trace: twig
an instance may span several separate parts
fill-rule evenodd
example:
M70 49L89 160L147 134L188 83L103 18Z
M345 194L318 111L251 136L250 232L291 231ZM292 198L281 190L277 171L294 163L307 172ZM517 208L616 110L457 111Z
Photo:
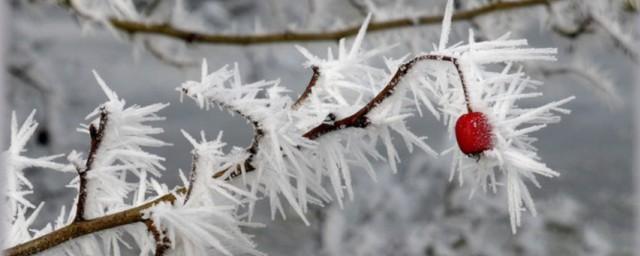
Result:
M227 180L238 176L242 174L242 170L249 172L255 169L251 164L253 158L257 153L258 148L260 139L264 136L264 131L261 129L259 129L259 122L252 122L254 129L254 138L251 145L246 150L250 155L247 160L240 164L236 166L234 171L229 174ZM293 109L297 109L309 96L312 92L313 87L315 86L320 76L319 67L313 65L311 68L313 72L312 76L307 86L304 91L294 103L292 106ZM219 178L226 174L230 169L225 169L214 174L213 178ZM248 120L252 120L250 118L245 116Z
M293 110L299 108L302 103L307 99L312 92L313 87L315 86L319 78L320 74L319 67L315 66L312 66L311 68L313 72L312 76L307 86L304 91L294 103L292 106Z
M250 163L253 159L253 157L257 152L259 146L259 142L264 135L264 131L260 127L260 123L256 120L255 120L250 116L244 113L238 109L234 107L219 101L213 101L219 106L235 113L239 115L251 123L253 128L254 132L253 140L251 145L244 150L251 155L243 163L245 170L254 170ZM237 168L225 179L233 178L242 174L242 166L239 165L234 168ZM220 178L232 168L227 168L227 169L217 172L214 174L213 178ZM183 93L188 95L188 91L185 87L182 90Z
M189 200L192 193L193 188L195 181L197 173L196 174L197 168L197 162L199 157L195 152L192 158L192 166L189 179L189 183L187 189L187 191L185 197L185 202Z
M103 108L101 108L100 116L99 121L99 126L97 129L94 124L89 125L89 130L91 141L89 153L86 162L85 167L77 170L79 177L78 200L77 199L76 212L74 222L80 222L85 221L85 212L87 196L87 174L93 167L93 163L97 154L97 152L101 144L104 137L104 133L108 120L108 115L107 111Z
M158 226L154 224L155 223L151 220L148 219L144 221L144 223L147 227L148 231L152 234L153 237L156 242L156 245L155 256L163 256L168 249L170 249L170 244L171 242L164 232L160 230Z
M143 216L144 210L148 209L157 204L163 202L173 203L176 199L174 193L182 194L186 192L186 188L180 187L173 192L163 195L151 201L136 207L130 208L122 211L91 219L79 222L73 222L66 226L34 239L10 248L4 251L5 255L10 256L21 256L32 255L46 250L70 240L89 234L102 231L121 226L144 221Z
M335 41L342 38L356 35L360 27L359 25L329 31L317 32L284 32L265 34L233 35L227 34L210 34L182 29L175 27L170 24L149 24L133 21L122 20L115 18L110 18L108 21L110 25L119 30L131 34L153 34L166 36L192 43L227 44L243 45L272 43L293 42L328 41ZM545 5L554 0L521 0L519 1L498 1L479 7L467 10L456 12L452 17L452 21L468 20L495 12L524 8L540 5ZM442 15L426 15L421 17L402 18L371 23L368 28L369 32L381 31L415 26L420 25L439 24L443 18ZM67 3L67 6L73 9L74 7ZM78 14L84 17L92 19L80 13Z
M322 123L309 131L303 135L305 138L313 140L327 133L341 129L353 127L360 128L366 128L370 123L366 115L373 109L381 103L387 98L391 96L402 79L408 72L412 68L419 62L427 60L451 62L454 66L460 78L468 111L471 112L471 108L468 94L466 90L466 85L463 73L459 66L457 58L448 56L434 55L429 54L416 57L410 61L401 65L400 66L392 78L382 90L376 96L357 112L345 118L336 121L332 123Z
M86 176L87 172L84 169L80 168L81 169L76 169L79 178L78 193L78 199L77 201L75 217L73 222L80 222L85 220L84 216L85 210L86 201L87 193L87 180Z
M454 57L428 54L416 57L408 62L400 65L393 77L381 91L370 101L358 111L348 117L332 122L323 122L302 135L307 139L314 140L328 133L342 129L349 128L366 128L370 123L366 115L372 110L386 99L391 96L400 82L405 76L418 62L430 60L431 61L443 61L452 63L459 77L463 89L467 110L472 112L468 93L466 89L466 82L462 71L458 63L458 59ZM250 163L255 153L254 151L247 160L235 166L235 170L225 179L230 179L240 175L240 168L244 168L245 172L250 172L256 169ZM219 171L214 174L213 178L219 178L224 176L231 168ZM311 88L315 84L313 75L310 84L307 88ZM309 94L303 93L303 96Z

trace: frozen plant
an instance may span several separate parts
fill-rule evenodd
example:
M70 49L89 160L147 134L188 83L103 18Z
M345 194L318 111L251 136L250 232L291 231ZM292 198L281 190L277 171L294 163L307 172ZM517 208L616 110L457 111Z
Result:
M287 42L333 42L345 37L355 37L362 17L369 13L373 14L370 31L375 33L370 38L378 44L401 43L396 49L406 52L422 52L440 35L434 27L441 21L441 8L445 2L440 0L412 1L379 0L319 1L278 1L274 3L262 1L197 1L115 0L21 1L13 0L11 6L17 17L14 30L17 38L8 52L9 96L10 106L21 110L30 109L35 105L42 106L39 119L42 123L36 136L43 139L41 143L54 151L65 142L57 139L67 136L60 121L64 116L65 100L61 88L63 78L56 71L58 60L41 55L41 49L50 41L39 33L38 10L50 11L49 5L64 8L75 19L85 35L92 35L95 29L103 28L112 33L115 38L130 42L134 57L139 58L146 53L165 64L181 69L197 68L200 55L198 51L204 45L251 45ZM464 33L461 28L473 27L477 39L495 38L511 30L514 35L531 34L533 30L542 32L535 36L551 41L564 54L558 63L540 65L526 63L528 72L538 78L564 76L577 80L576 84L587 85L612 108L621 107L614 74L618 73L609 66L595 65L594 48L603 47L620 50L634 65L638 63L640 50L633 42L639 37L636 31L640 2L636 0L611 1L607 0L513 0L509 1L457 0L454 5L453 22L460 24L453 29L454 33ZM246 48L252 63L250 76L260 72L265 59L277 59L278 54L269 47Z
M400 160L393 138L398 136L410 151L417 148L434 157L439 155L425 142L426 137L414 134L405 123L414 114L423 115L422 107L444 122L457 139L458 145L447 151L455 154L454 172L473 176L473 189L491 187L491 191L503 193L508 200L501 206L508 209L513 233L520 222L523 209L536 213L525 179L538 186L537 175L551 177L558 174L544 165L536 154L531 133L560 120L558 114L570 112L562 107L571 97L534 108L526 108L516 104L517 100L539 96L534 90L541 84L532 80L517 66L519 62L534 60L552 61L557 50L550 48L529 48L525 39L510 39L509 34L490 41L476 42L471 32L468 43L448 44L454 1L448 1L439 42L433 50L408 58L383 57L384 67L373 66L371 60L380 56L392 47L383 46L364 50L364 36L371 17L367 17L350 47L342 38L336 51L329 49L326 58L316 56L308 50L298 46L313 74L305 91L294 100L277 81L243 82L237 65L223 67L210 73L204 61L200 80L184 82L177 90L205 109L217 106L244 117L254 128L253 142L246 148L233 147L225 153L221 132L214 140L208 140L203 131L198 139L182 132L193 147L193 161L188 175L181 174L184 185L172 189L156 180L164 170L161 157L146 151L150 148L170 145L153 137L164 131L148 123L163 120L157 113L169 105L158 103L146 106L128 105L95 73L95 77L108 99L88 115L89 124L79 130L89 134L91 141L86 157L74 151L68 155L69 165L52 163L53 156L33 160L19 155L35 126L31 116L21 130L12 124L12 144L5 158L21 181L7 200L20 209L31 206L20 191L29 183L19 174L24 167L35 166L76 171L78 175L69 185L79 188L77 199L68 211L63 208L57 221L41 228L31 226L32 218L25 218L25 210L17 211L19 217L9 220L11 228L28 231L23 237L4 242L7 255L26 255L42 252L63 253L71 255L96 254L120 254L122 247L137 247L142 254L208 255L261 254L247 232L260 225L251 221L257 200L267 199L273 216L285 216L285 207L291 207L305 223L309 223L306 217L310 205L322 205L335 201L342 207L345 199L354 199L353 181L364 172L373 179L377 179L373 161L386 161L393 173L398 172L397 164Z
M27 198L28 195L34 193L33 186L24 173L25 169L32 167L38 167L47 168L59 171L73 171L70 166L53 162L57 158L63 155L57 155L35 158L31 158L21 155L26 151L25 147L29 139L35 131L38 125L34 119L35 111L33 111L19 127L15 112L12 113L11 126L10 147L0 155L6 174L5 192L6 197L3 202L8 208L6 212L9 218L2 220L11 224L9 230L12 235L7 237L7 241L3 241L5 246L18 243L32 238L32 233L29 226L34 222L43 206L44 202L41 202L36 205Z

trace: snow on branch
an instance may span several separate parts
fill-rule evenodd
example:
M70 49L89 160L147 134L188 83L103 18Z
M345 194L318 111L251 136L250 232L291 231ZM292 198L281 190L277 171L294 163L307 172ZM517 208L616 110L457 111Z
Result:
M135 183L126 182L123 178L129 175L138 178L150 176L159 177L164 168L161 162L165 158L143 151L144 147L159 147L171 145L151 136L164 132L163 129L150 126L146 122L165 120L155 113L169 105L160 103L142 107L137 105L125 107L125 101L118 98L117 94L111 90L101 78L94 72L99 85L107 96L108 100L88 115L86 119L93 119L88 126L87 130L82 129L81 132L88 132L91 138L91 144L85 165L79 172L86 177L87 194L85 216L76 216L81 219L92 218L130 206L126 200L128 195L133 192L132 188L137 187Z
M226 153L221 133L211 141L202 131L198 139L183 131L183 135L193 146L191 172L188 178L180 171L184 186L171 189L155 180L161 175L163 158L145 151L149 147L161 147L169 144L152 137L164 131L146 123L162 120L156 113L168 105L159 103L146 106L129 106L113 92L96 73L96 78L108 99L89 115L90 124L80 131L90 133L91 143L86 160L73 151L68 158L80 175L70 184L80 188L75 217L62 211L58 222L32 234L28 231L6 251L10 255L29 255L60 245L57 249L69 254L84 254L88 252L117 253L122 245L128 246L123 237L129 234L143 255L171 253L184 255L241 254L262 255L241 227L259 227L251 221L258 199L268 199L272 217L278 214L284 217L287 204L307 224L306 214L310 205L322 205L336 200L342 208L345 199L354 200L353 180L365 174L376 180L374 164L380 161L388 163L393 173L397 172L400 159L396 146L403 145L411 152L415 147L434 157L440 155L425 142L426 137L415 134L407 125L407 119L426 108L445 124L458 143L445 152L453 154L452 178L457 174L461 185L466 180L472 184L472 193L478 190L497 192L499 185L504 185L512 232L521 224L521 214L524 209L537 213L525 180L539 187L538 176L553 177L560 175L546 166L537 154L532 133L560 120L560 114L570 113L562 106L574 98L570 97L536 107L521 107L517 101L540 96L536 89L542 84L531 79L514 63L533 60L554 61L556 50L551 48L530 48L524 39L510 39L508 34L495 40L476 43L472 32L468 42L448 46L451 20L455 18L450 0L445 11L441 40L433 51L396 59L381 57L389 47L381 46L366 50L364 40L368 22L363 25L348 49L345 39L339 42L336 55L329 49L325 60L298 46L314 72L306 91L295 101L277 81L243 83L238 66L226 66L210 73L204 61L200 81L187 81L178 88L181 94L190 97L204 110L216 105L246 118L255 128L254 142L247 148L233 147ZM13 224L27 230L33 219L24 217L24 207L35 207L23 198L22 189L30 184L19 171L26 166L42 166L65 170L69 167L49 162L50 158L20 162L20 153L34 129L33 113L19 130L14 118L12 126L12 144L7 154L15 181L10 199L25 206L16 208L18 219ZM383 59L385 67L376 67L370 64L374 58ZM459 125L467 117L475 118L471 123ZM467 151L466 143L470 143L475 150ZM394 141L396 134L402 141Z
M513 61L533 60L542 60L553 61L556 50L548 48L526 48L527 42L523 40L509 40L507 34L498 40L475 43L471 34L469 45L452 46L448 49L442 50L443 54L458 56L460 68L465 74L467 84L461 86L469 91L467 96L462 96L459 90L451 90L451 85L446 85L438 90L440 101L450 133L458 135L458 124L455 118L466 112L480 112L485 116L491 128L491 147L479 156L471 159L453 147L445 152L455 152L451 176L451 180L457 171L460 184L464 182L463 176L468 175L474 187L472 193L479 187L487 192L487 184L495 194L499 184L506 184L506 191L508 195L508 206L513 233L521 222L521 212L526 209L537 215L533 200L523 179L527 179L536 186L540 186L535 176L555 177L560 174L542 164L532 143L536 140L529 135L561 119L556 113L569 114L568 110L560 107L575 98L570 97L535 108L523 108L517 105L517 100L538 97L542 93L532 93L526 91L537 88L541 83L530 79L520 68L513 72ZM504 62L504 68L498 72L489 70L481 65ZM438 80L426 81L438 87ZM462 102L469 104L466 109L461 107ZM496 171L500 173L502 177L497 176Z
M4 204L8 206L9 223L12 236L8 236L6 241L2 242L6 246L11 246L23 241L31 239L33 235L30 231L30 227L36 219L44 203L35 204L29 200L27 196L34 193L34 187L24 174L25 169L34 167L43 168L66 172L73 171L72 166L59 163L52 161L64 155L55 155L36 158L32 158L21 155L26 152L25 148L29 139L36 130L38 124L35 120L35 110L30 113L21 126L19 126L15 112L12 112L11 127L10 145L8 149L0 155L4 164L6 175L5 199ZM29 208L32 211L27 215Z
M249 223L245 223L238 221L234 213L236 208L223 205L186 205L193 201L190 200L183 204L184 200L179 199L173 203L169 203L163 202L156 205L148 211L149 218L157 226L164 227L166 231L163 235L170 243L170 249L174 254L179 252L183 255L211 255L212 253L216 255L265 255L254 249L255 245L246 234L242 233L239 226L256 226Z

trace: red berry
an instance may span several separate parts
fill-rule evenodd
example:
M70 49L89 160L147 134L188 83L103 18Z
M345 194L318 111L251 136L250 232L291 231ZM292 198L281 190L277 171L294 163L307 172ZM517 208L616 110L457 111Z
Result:
M484 151L492 148L492 133L490 124L484 114L480 112L471 112L461 115L456 123L455 129L457 142L462 152L468 155L476 156Z

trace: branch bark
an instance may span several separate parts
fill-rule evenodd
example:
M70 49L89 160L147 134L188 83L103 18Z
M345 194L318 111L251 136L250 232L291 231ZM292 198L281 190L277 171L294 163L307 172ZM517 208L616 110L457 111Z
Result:
M172 192L159 197L151 201L136 207L100 217L79 222L74 222L64 227L42 236L5 250L6 256L24 256L39 253L73 239L86 235L116 227L144 221L143 216L143 211L159 203L164 202L174 203L176 197ZM185 193L186 189L182 187L176 189L174 193Z
M293 109L296 109L300 107L304 101L308 98L316 84L320 76L320 74L319 67L315 66L312 66L311 68L313 72L312 76L307 86L304 91L294 103L292 106Z
M170 245L171 241L169 239L165 234L153 221L149 220L145 220L144 223L147 227L148 231L151 233L153 237L156 242L156 245L155 256L161 256L165 255L166 251L170 249Z
M306 132L303 136L308 139L314 140L328 133L342 129L349 128L366 128L370 123L366 115L377 106L390 96L391 96L400 82L404 77L418 62L425 61L443 61L452 63L459 77L461 83L468 112L472 112L468 93L464 75L458 63L458 59L454 57L428 54L416 57L408 62L400 65L393 77L381 91L370 101L358 111L348 117L335 121L335 116L331 115L332 122L324 122ZM242 174L241 167L246 172L250 172L256 169L251 164L251 160L256 152L250 150L251 155L247 160L237 165L233 171L226 179L227 180L238 176ZM315 69L313 69L314 73L305 91L295 103L301 103L311 92L311 88L314 87L320 73ZM222 178L231 168L215 172L213 178ZM255 149L257 149L257 140L254 140Z
M79 177L78 198L76 208L76 214L74 218L74 222L80 222L85 220L85 213L87 193L87 174L93 167L93 163L97 154L97 152L101 144L104 137L104 134L108 120L108 114L105 109L101 109L99 121L99 127L97 128L92 123L89 127L89 132L91 140L90 147L87 160L84 168L78 169L77 170Z
M392 95L396 88L407 73L419 62L430 60L431 61L443 61L452 63L456 70L461 81L463 91L467 104L467 108L471 113L471 107L469 103L469 97L467 92L465 79L458 63L458 59L454 57L428 54L420 56L414 58L408 62L401 65L400 66L392 78L382 90L370 101L358 111L350 116L331 123L323 123L315 127L303 135L305 138L313 140L327 133L346 128L366 128L370 123L366 115L372 110L386 99Z
M86 203L87 191L86 187L87 185L87 177L86 179L87 174L86 170L85 170L81 168L80 169L76 169L79 179L78 186L78 198L76 206L76 210L74 220L74 222L80 222L85 220L84 216Z
M238 109L223 102L214 101L214 103L225 109L226 109L235 113L247 120L252 125L254 133L253 139L251 145L244 150L250 154L249 158L242 163L243 166L237 165L234 170L225 180L241 175L243 169L251 171L254 169L250 163L258 150L260 140L264 137L264 132L260 126L260 123L249 115L244 113ZM219 178L226 174L232 168L227 168L227 169L217 172L214 174L213 178ZM181 92L188 95L188 90L183 88ZM188 196L190 196L191 185L189 187L188 192ZM192 175L194 175L195 167L194 165L193 168Z
M360 27L359 25L334 30L318 32L285 32L265 34L245 35L211 34L187 30L175 27L169 24L149 24L133 21L122 20L116 18L107 19L110 25L119 30L131 34L150 34L161 35L181 40L190 43L224 44L239 45L262 44L273 43L296 42L327 41L335 41L342 38L356 35ZM452 21L458 21L467 20L497 12L526 8L541 5L546 5L555 0L522 0L518 1L498 1L479 7L467 10L459 11L453 14ZM421 17L402 18L377 22L372 22L368 27L369 32L383 31L387 30L412 27L420 25L438 24L443 20L443 15L426 15Z
M189 178L189 183L186 192L185 198L185 202L189 200L191 196L197 175L197 162L199 157L198 155L194 153L192 157L192 166Z

